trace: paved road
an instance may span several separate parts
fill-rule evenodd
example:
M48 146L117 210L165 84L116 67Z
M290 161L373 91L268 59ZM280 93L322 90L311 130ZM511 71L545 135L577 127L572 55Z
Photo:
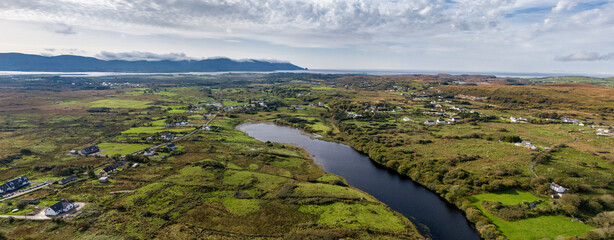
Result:
M531 174L532 174L534 178L536 178L538 177L536 173L535 174L534 170L533 170L536 163L536 161L532 161L529 167L529 170ZM570 141L561 144L564 145L570 144L577 141L578 139L578 137L574 137L574 139ZM570 131L566 133L568 136L573 137L571 134L572 132L576 132L574 131Z
M17 197L40 189L43 187L51 185L51 182L46 182L46 183L37 187L30 189L26 191L14 193L14 194L5 198L0 199L0 202Z

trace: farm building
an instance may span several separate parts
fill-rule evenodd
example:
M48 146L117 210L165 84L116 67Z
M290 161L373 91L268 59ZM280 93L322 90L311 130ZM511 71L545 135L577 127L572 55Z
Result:
M106 176L99 178L99 182L101 183L105 183L108 182L108 177Z
M51 206L45 210L45 215L50 216L56 216L63 213L67 212L75 208L74 204L71 202L65 200L61 200L61 201Z
M81 153L85 155L87 155L95 153L99 151L100 150L97 145L94 145L87 147L81 150Z
M168 148L172 150L176 150L178 147L173 143L169 143L171 144L166 145L166 148Z
M73 181L77 180L77 177L73 175L73 176L68 177L60 180L59 179L58 184L62 185Z
M102 169L99 173L101 175L106 175L114 172L121 166L126 164L126 161L119 161L119 162L109 165Z

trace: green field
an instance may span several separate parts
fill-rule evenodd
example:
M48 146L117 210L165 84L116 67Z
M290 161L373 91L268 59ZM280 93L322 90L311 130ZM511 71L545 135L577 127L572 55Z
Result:
M338 89L334 87L324 86L314 86L316 87L311 87L311 89L316 90L333 90Z
M101 108L135 108L139 109L143 108L147 108L151 102L150 101L134 100L112 99L104 99L102 100L94 101L89 104L90 107Z
M534 201L545 200L527 192L517 191L508 191L500 193L490 193L474 195L470 197L470 201L487 217L492 221L503 234L511 240L529 240L547 238L554 239L560 236L566 237L571 236L582 236L586 232L594 228L579 222L575 222L569 217L559 215L549 216L541 216L534 218L523 219L511 222L503 220L493 215L484 209L480 202L485 200L499 202L508 205L513 205L525 201L530 202Z
M136 144L116 143L101 143L97 145L97 146L102 150L98 153L104 155L109 155L109 156L117 154L124 155L133 153L142 150L151 146L152 145L142 144Z
M320 215L318 223L324 224L335 227L358 228L362 226L366 226L377 229L386 230L401 230L406 229L404 225L395 215L388 211L385 206L381 205L367 204L368 205L358 204L335 203L333 204L321 206L317 205L304 205L299 208L299 211L314 214Z
M29 204L25 207L21 209L17 212L11 212L14 207L6 206L6 204L1 202L0 207L6 209L10 209L10 210L4 213L0 213L2 215L8 215L23 216L23 215L28 213L34 211L34 207L38 207L43 208L50 206L60 201L39 201L39 203L37 204Z
M0 239L92 239L421 239L411 222L366 193L352 187L341 177L327 173L314 164L309 154L290 145L258 141L237 130L235 126L248 122L267 122L295 128L328 141L343 143L367 155L375 162L426 187L463 211L484 240L560 238L579 236L589 239L608 239L613 233L611 218L614 208L614 137L596 135L598 127L614 131L614 88L601 85L606 79L574 77L541 80L471 75L425 75L379 76L274 73L262 74L233 73L217 75L191 75L187 74L75 78L19 75L0 78L0 183L24 174L35 183L79 174L80 181L64 185L54 184L23 196L49 201L64 199L88 203L81 214L59 221L31 221L0 219ZM157 150L156 156L126 155L126 164L140 163L137 168L124 168L110 175L110 182L100 183L96 171L122 160L115 155L125 155L165 142L157 136L162 132L174 132L179 151ZM164 127L167 119L189 119L193 125L205 124L202 114L216 114L208 132L192 127ZM67 153L97 143L102 150L98 155L86 157ZM555 182L568 189L563 198L551 199L550 182ZM0 212L9 212L18 205L20 197L0 203ZM424 125L425 120L460 118L453 124ZM215 107L219 102L227 106L242 106L249 103L264 102L267 107L256 104L237 109ZM511 141L530 141L537 149L516 145ZM528 123L510 123L510 117L526 117ZM189 105L204 107L197 113L185 113ZM584 126L562 122L564 116L580 121ZM535 209L526 202L541 201ZM572 222L572 215L586 223ZM293 106L305 106L306 110L295 110ZM362 114L355 118L349 112ZM402 121L405 116L414 121Z
M175 128L175 127L171 128L161 127L133 127L121 133L124 134L133 134L150 133L171 132L189 132L195 129L193 128L185 128L179 127Z

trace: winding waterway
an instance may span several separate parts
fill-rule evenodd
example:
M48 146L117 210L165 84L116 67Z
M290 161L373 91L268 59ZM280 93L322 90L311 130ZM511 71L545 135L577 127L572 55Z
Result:
M433 239L440 240L454 239L471 240L480 238L476 231L471 227L462 212L434 193L409 179L372 162L368 157L356 151L347 145L315 139L303 134L300 130L264 123L247 123L238 126L237 129L260 141L267 141L291 144L302 148L309 152L316 163L322 166L324 171L344 177L350 185L368 193L383 202L396 211L407 217L418 226L422 225L427 227Z

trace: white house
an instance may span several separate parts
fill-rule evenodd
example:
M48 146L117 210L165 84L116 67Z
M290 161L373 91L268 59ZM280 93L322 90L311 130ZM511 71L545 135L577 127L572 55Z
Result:
M407 122L412 120L411 119L407 117L405 117L404 116L403 121Z
M550 190L551 189L556 192L556 193L560 198L562 195L566 190L565 188L553 182L551 182L550 186Z
M436 122L432 120L428 120L424 122L424 124L429 125L434 125L435 123Z
M144 155L147 156L153 156L155 155L155 151L151 149L144 151Z
M448 119L448 122L452 123L461 121L461 119L460 118L452 117Z
M63 213L67 212L75 208L75 205L71 202L69 202L65 200L61 200L61 201L51 206L45 210L45 215L50 216L56 216Z
M347 112L347 116L351 118L358 118L363 116L359 114L357 114L354 112Z
M171 133L162 133L161 136L164 140L169 141L173 140L174 137L173 136Z

